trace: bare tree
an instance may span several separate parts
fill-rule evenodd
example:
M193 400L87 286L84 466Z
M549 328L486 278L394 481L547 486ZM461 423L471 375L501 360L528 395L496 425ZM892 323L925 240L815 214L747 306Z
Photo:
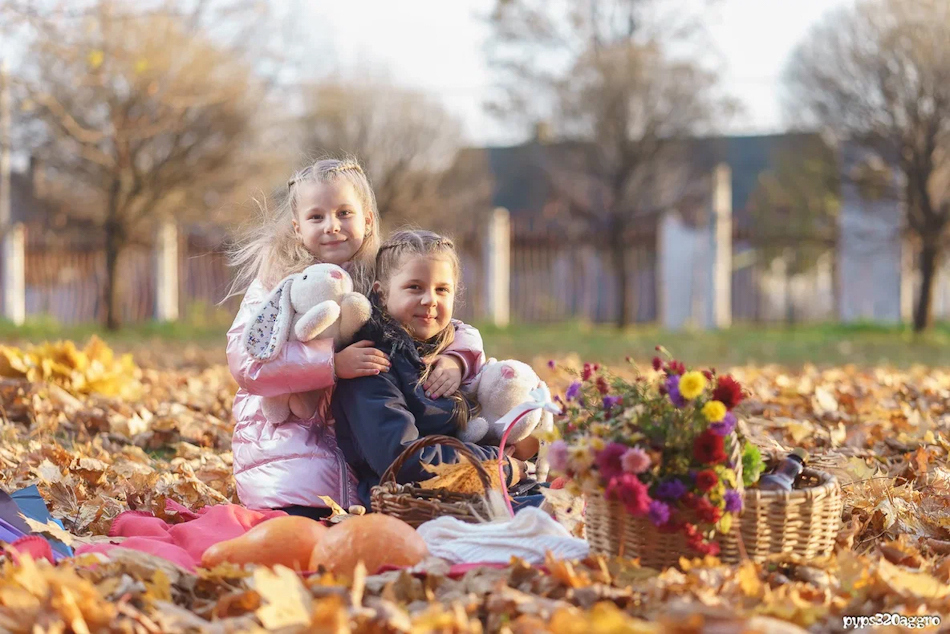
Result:
M319 82L306 91L305 115L302 120L304 150L310 154L348 154L357 157L363 164L372 182L383 221L390 226L406 222L430 224L453 213L452 192L444 187L445 176L452 164L461 139L461 125L437 102L420 92L399 88L378 79L363 80L359 82L338 80Z
M631 306L626 259L628 233L642 223L655 223L661 211L696 203L687 199L698 194L696 169L709 168L690 160L688 136L710 128L728 104L715 95L716 76L688 59L678 59L669 53L666 37L672 31L677 42L693 30L686 20L666 20L659 3L648 0L590 0L580 3L542 3L531 0L499 0L492 18L496 40L492 62L500 74L502 96L495 109L516 117L531 111L531 101L547 103L555 135L575 141L568 150L546 152L550 184L570 214L584 222L589 233L606 236L620 297L616 318L619 328L627 325ZM656 28L661 21L670 28Z
M883 160L899 166L906 228L919 245L922 287L914 315L914 331L921 331L931 326L934 279L945 250L950 211L950 23L950 0L862 0L854 8L835 12L813 31L794 53L786 74L791 106L833 130L837 135L875 151Z
M31 29L30 51L18 73L28 127L35 140L34 150L79 199L82 194L95 205L92 215L103 228L106 258L105 323L110 330L119 327L116 286L118 257L133 238L150 231L158 218L206 215L210 196L221 196L259 171L261 157L254 146L256 117L264 94L248 63L233 49L210 37L201 27L206 2L183 8L164 2L158 9L139 11L136 5L101 0L86 5L79 16L54 3L47 12L21 12Z

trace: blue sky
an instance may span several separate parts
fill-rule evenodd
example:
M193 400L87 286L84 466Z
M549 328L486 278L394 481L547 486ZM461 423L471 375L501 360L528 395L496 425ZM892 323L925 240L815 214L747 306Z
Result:
M303 9L306 21L313 25L320 56L317 66L337 69L345 73L369 68L386 74L396 83L420 88L439 96L448 108L463 120L470 144L499 144L520 142L520 134L500 124L483 112L482 101L493 80L484 60L483 44L488 31L476 15L488 13L495 0L355 0L324 2L290 1ZM706 10L705 23L716 51L710 53L710 60L722 69L723 89L742 103L746 112L732 123L728 131L738 133L768 132L783 129L780 101L780 75L789 54L813 24L831 9L852 4L853 0L719 0Z

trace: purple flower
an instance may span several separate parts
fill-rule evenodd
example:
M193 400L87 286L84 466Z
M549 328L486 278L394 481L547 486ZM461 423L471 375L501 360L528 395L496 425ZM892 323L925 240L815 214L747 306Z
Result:
M603 407L605 411L609 412L613 407L617 405L622 401L622 397L618 396L603 396Z
M551 369L555 369L556 365L555 361L552 359L547 362L547 366Z
M625 472L630 473L639 474L645 471L649 468L651 461L649 455L639 447L629 449L622 457L621 460L622 467Z
M738 491L730 489L725 492L724 498L725 500L725 512L739 512L742 508L742 498Z
M596 460L601 476L606 483L614 478L623 475L622 461L622 457L627 451L627 447L619 443L611 442L601 451L597 455Z
M678 500L687 492L687 488L679 479L672 479L659 485L656 493L657 497L669 500Z
M666 385L669 397L674 406L681 408L687 403L680 393L679 386L680 376L676 374L671 374L666 381Z
M581 388L581 383L578 381L573 381L570 385L566 391L565 398L569 401L573 400L579 395Z
M566 471L568 458L568 447L565 441L559 439L554 441L549 447L547 457L548 463L551 470L562 473Z
M727 412L723 420L719 422L711 423L709 427L710 431L719 436L726 436L731 433L737 424L737 420L735 416L732 412Z
M649 503L648 512L649 518L654 525L659 526L666 524L669 520L670 516L670 509L668 505L658 500L654 500Z

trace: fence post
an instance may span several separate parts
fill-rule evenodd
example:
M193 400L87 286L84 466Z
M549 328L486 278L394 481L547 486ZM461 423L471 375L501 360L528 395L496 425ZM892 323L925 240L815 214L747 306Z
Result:
M483 259L485 268L486 312L489 321L494 325L503 327L508 325L510 317L510 254L511 234L509 213L507 209L499 207L494 210L490 216L483 244Z
M11 100L6 59L0 62L0 231L2 235L3 279L3 304L4 316L18 326L25 321L25 282L24 278L25 240L25 230L22 223L12 224L11 193Z
M731 290L733 245L731 171L729 164L721 163L713 171L710 222L711 251L710 284L711 293L709 326L713 328L727 328L731 326L732 310L732 294Z
M5 317L18 326L23 324L25 320L25 228L23 223L6 224L3 236L3 289L4 311Z
M162 223L159 230L155 249L156 293L156 318L160 321L177 321L179 317L178 228L174 221L166 219Z

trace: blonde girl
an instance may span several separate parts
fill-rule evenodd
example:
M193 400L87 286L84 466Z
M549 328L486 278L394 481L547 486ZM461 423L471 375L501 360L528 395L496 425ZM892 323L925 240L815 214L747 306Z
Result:
M273 509L319 518L330 512L322 496L329 497L345 508L356 502L355 480L337 443L328 406L335 382L376 376L392 368L387 355L367 340L359 340L342 350L335 350L331 340L287 341L276 357L265 362L252 357L244 347L244 332L271 291L285 276L299 272L315 262L329 262L343 267L352 277L356 291L367 293L375 278L375 264L380 242L379 216L373 191L361 166L354 160L322 159L292 174L280 203L272 212L265 207L261 221L237 240L229 256L237 270L232 294L246 288L242 304L226 338L229 369L240 387L234 399L233 465L239 498L248 508ZM475 329L453 321L453 344L435 359L425 387L435 397L457 390L462 381L473 376L484 359L480 335ZM262 397L317 390L321 395L316 415L308 421L293 417L278 426L267 422L262 410Z

